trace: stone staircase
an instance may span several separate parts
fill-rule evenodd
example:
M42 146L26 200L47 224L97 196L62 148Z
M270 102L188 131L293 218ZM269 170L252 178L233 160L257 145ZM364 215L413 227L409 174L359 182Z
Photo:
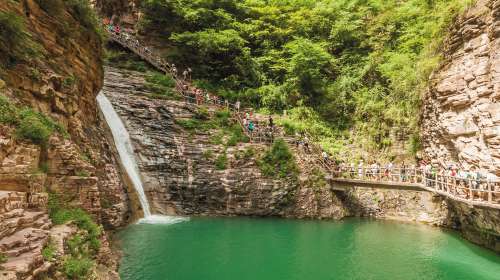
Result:
M33 208L29 208L28 198L27 194L23 192L5 191L0 191L0 251L7 260L1 264L2 270L0 273L0 279L32 279L46 271L51 267L50 263L44 261L42 254L42 250L49 240L49 231L51 224L47 213Z

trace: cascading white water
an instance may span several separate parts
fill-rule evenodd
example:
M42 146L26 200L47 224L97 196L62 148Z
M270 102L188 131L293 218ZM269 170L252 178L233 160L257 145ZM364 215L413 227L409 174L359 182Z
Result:
M154 215L151 214L149 203L142 184L138 166L135 159L132 143L128 132L125 126L109 100L103 93L99 93L97 97L97 101L100 109L104 116L113 136L116 148L118 152L122 165L129 177L138 195L144 214L144 218L138 221L141 223L156 223L169 224L185 220L185 218Z

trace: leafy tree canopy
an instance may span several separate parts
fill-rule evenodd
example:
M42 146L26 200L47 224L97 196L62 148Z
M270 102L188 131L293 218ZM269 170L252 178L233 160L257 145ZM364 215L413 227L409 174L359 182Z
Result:
M292 114L291 119L303 122L315 122L309 128L318 125L323 127L310 133L330 135L337 139L346 138L346 131L357 131L366 137L384 136L392 126L409 126L415 128L421 93L427 84L430 73L438 65L440 49L448 26L455 16L465 9L472 0L228 0L147 0L142 2L144 17L141 23L141 32L161 38L166 45L171 47L170 59L178 64L192 67L198 83L212 90L217 90L225 96L271 112L281 112L285 109ZM309 112L305 117L301 112Z

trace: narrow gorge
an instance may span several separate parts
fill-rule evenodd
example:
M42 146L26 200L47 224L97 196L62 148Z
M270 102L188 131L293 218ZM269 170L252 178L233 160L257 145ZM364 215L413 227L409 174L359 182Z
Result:
M0 17L0 279L256 279L495 279L500 273L500 176L498 148L498 57L500 0L457 1L464 10L442 1L426 4L400 1L360 3L326 0L315 3L276 3L244 1L173 1L1 0ZM426 19L443 24L443 46L438 49L440 59L425 86L413 82L423 77L395 77L388 69L393 67L404 73L403 65L416 64L417 73L427 57L416 55L422 61L404 62L402 48L376 58L380 47L427 35L406 34L397 21L394 26L399 32L374 25L402 15L409 27L426 17L419 13L439 8L450 12ZM419 101L410 93L399 105L396 81L407 78L410 87L421 89ZM462 186L460 173L450 180L444 172L481 170L485 177L463 178L470 185ZM357 70L362 55L374 60ZM411 51L427 48L410 41ZM380 65L382 56L395 65ZM420 160L434 169L419 169ZM354 78L346 75L365 71Z

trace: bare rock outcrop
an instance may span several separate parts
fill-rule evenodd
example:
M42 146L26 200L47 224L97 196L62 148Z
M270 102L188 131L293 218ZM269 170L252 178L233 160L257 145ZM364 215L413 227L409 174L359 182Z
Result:
M72 205L83 208L108 229L112 229L125 225L129 218L128 198L112 148L106 137L106 125L98 113L96 97L103 84L102 51L102 39L92 27L91 19L80 13L65 1L61 1L61 10L51 6L43 8L39 5L40 1L25 0L21 1L0 1L0 12L14 15L15 19L26 24L24 32L30 37L29 43L21 46L25 51L36 50L38 54L29 59L18 60L10 65L2 65L0 73L0 95L4 96L18 108L28 107L49 117L64 128L53 134L47 143L35 144L16 136L16 124L0 125L0 191L21 196L16 216L0 221L1 234L0 243L5 245L0 251L7 254L7 263L2 265L10 272L0 276L16 279L29 279L45 273L49 268L41 257L41 251L47 240L50 227L38 221L47 219L47 190L61 196ZM106 259L106 264L113 261L107 242L102 242L106 256L99 257L99 262ZM34 213L44 213L40 217L26 218ZM12 241L19 239L30 241L25 244ZM0 207L7 205L2 195ZM59 133L63 130L69 133Z
M422 113L422 137L425 157L440 163L457 162L465 168L477 166L484 172L500 175L500 102L500 12L500 0L480 0L453 24L448 38L445 44L444 61L441 66L431 77L431 84L425 97ZM463 203L449 201L449 220L452 226L460 230L467 239L498 251L500 247L500 229L498 228L500 213L499 209L489 209L473 208Z
M444 61L439 69L431 76L431 85L424 99L424 104L422 114L422 137L425 156L444 164L451 162L458 162L465 167L477 166L485 171L500 175L500 105L498 101L500 97L500 27L498 23L500 18L500 1L492 0L481 0L454 23L450 31L450 35L445 43Z

